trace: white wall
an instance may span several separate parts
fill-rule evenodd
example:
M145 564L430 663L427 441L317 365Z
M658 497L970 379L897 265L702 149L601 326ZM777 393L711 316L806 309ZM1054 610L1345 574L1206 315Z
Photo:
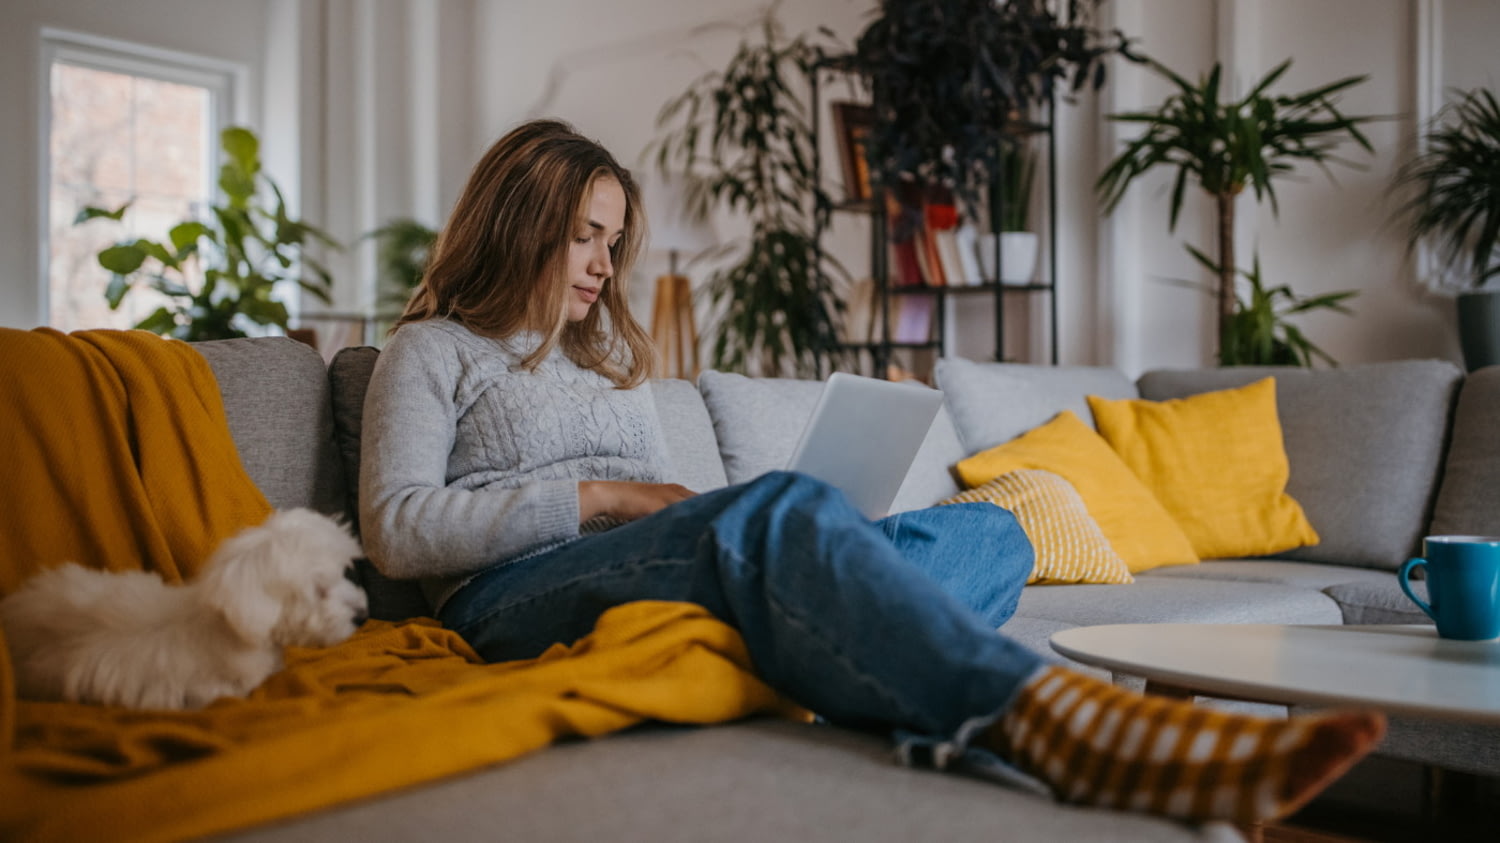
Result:
M765 8L742 0L523 3L510 0L157 0L11 0L0 36L0 109L20 117L0 125L0 190L9 198L0 212L0 326L38 325L38 32L47 25L238 61L251 69L250 123L262 129L269 171L299 200L305 216L348 241L400 214L440 224L474 161L488 144L517 122L543 114L564 117L609 146L629 167L654 137L657 109L699 75L722 66ZM1295 90L1353 73L1372 76L1344 100L1349 111L1393 116L1368 130L1378 149L1361 170L1339 169L1335 184L1316 171L1280 185L1281 215L1243 204L1239 234L1242 258L1258 247L1269 281L1292 284L1301 294L1358 288L1353 319L1325 313L1303 323L1313 338L1344 364L1411 356L1458 358L1450 302L1422 290L1400 232L1389 223L1385 187L1395 166L1414 147L1420 109L1447 85L1496 84L1500 69L1490 49L1500 31L1500 3L1487 0L1108 0L1107 21L1138 37L1142 49L1189 75L1224 59L1240 85L1257 78L1284 57L1295 58L1282 90ZM1211 245L1213 214L1206 200L1191 196L1175 234L1166 232L1166 172L1138 182L1113 216L1100 217L1092 182L1120 140L1120 128L1101 119L1104 113L1155 105L1170 91L1164 82L1136 67L1117 65L1105 90L1059 113L1060 306L1062 362L1115 364L1132 373L1159 366L1186 367L1210 363L1215 343L1212 299L1162 279L1203 278L1180 244ZM791 34L829 26L849 45L864 27L875 0L818 0L784 5L778 15ZM372 247L364 242L346 256L332 256L339 284L335 309L364 309L371 301ZM832 247L856 275L867 272L866 224L847 215L838 220ZM982 359L990 353L985 301L969 313L957 353ZM638 273L633 300L643 318L649 310L650 280L665 269L665 258L649 255ZM1033 331L1032 354L1040 360L1046 334ZM720 236L737 236L744 228L721 221Z
M659 109L707 71L723 69L741 41L756 38L767 4L742 0L638 0L623 4L594 0L553 0L542 3L494 2L480 4L475 28L483 44L477 51L477 125L486 145L526 118L555 117L569 121L587 136L599 139L627 168L647 170L642 153L660 134L655 124ZM827 26L850 48L875 0L806 0L779 4L776 14L789 38ZM868 273L867 225L846 215L838 220L832 247L847 257L850 270L860 274ZM667 257L651 252L641 261L630 293L634 311L643 322L649 317L653 279L667 271ZM744 222L720 217L714 227L721 239L744 235ZM687 273L697 286L705 280L712 267L695 265ZM837 162L832 144L826 144L823 160L836 177ZM700 313L699 331L705 327Z
M0 30L0 112L9 117L0 123L0 193L6 200L0 204L0 326L28 328L41 324L39 237L42 217L38 170L43 83L40 53L40 31L44 26L131 41L180 52L195 53L259 68L266 45L267 9L264 4L230 0L133 0L128 4L99 0L8 0L4 8L6 23ZM251 90L248 116L253 125L260 119L258 92Z
M1451 301L1431 294L1420 285L1400 227L1392 223L1388 187L1398 163L1415 148L1423 85L1494 83L1500 73L1491 47L1500 31L1500 5L1490 0L1168 0L1111 0L1117 25L1141 38L1142 49L1190 78L1204 72L1219 58L1233 73L1237 95L1286 57L1295 61L1274 91L1298 91L1350 75L1369 74L1370 80L1348 91L1341 104L1348 113L1385 116L1365 130L1377 151L1372 157L1351 146L1344 151L1362 169L1336 168L1334 182L1315 169L1278 183L1279 216L1247 199L1240 201L1237 251L1243 266L1258 249L1268 283L1289 284L1301 295L1358 289L1350 304L1354 317L1322 312L1300 322L1312 340L1344 364L1410 357L1459 358ZM1213 254L1213 208L1199 198L1185 208L1175 235L1168 234L1166 173L1135 185L1119 210L1102 224L1099 298L1113 307L1099 312L1098 334L1109 338L1095 358L1135 373L1152 367L1191 367L1213 361L1214 315L1209 297L1162 283L1161 278L1205 278L1187 258L1181 244L1186 240ZM1168 91L1139 68L1122 68L1103 99L1107 112L1156 106ZM1106 156L1120 139L1106 127ZM1429 38L1425 20L1438 21Z

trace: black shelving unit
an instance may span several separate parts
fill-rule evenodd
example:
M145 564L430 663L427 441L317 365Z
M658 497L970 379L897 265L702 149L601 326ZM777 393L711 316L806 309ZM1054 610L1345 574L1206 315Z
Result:
M1002 283L1003 237L995 237L995 280L976 285L898 285L892 283L887 247L888 223L884 201L833 201L830 213L866 214L870 221L870 265L874 286L874 335L865 343L845 343L843 349L854 354L870 354L875 376L884 377L896 349L931 350L941 356L947 344L946 310L949 297L968 298L986 295L993 297L994 360L1007 361L1005 321L1006 300L1009 295L1046 295L1048 303L1047 330L1051 364L1058 363L1058 323L1056 293L1057 265L1057 210L1056 139L1052 124L1054 109L1049 105L1041 121L1029 124L1019 135L1027 143L1044 142L1046 185L1045 273L1041 279L1019 285ZM933 323L926 342L899 342L892 340L891 305L897 296L927 296L933 299ZM822 76L847 76L850 72L848 57L829 57L815 65L810 75L810 93L814 172L821 185L823 177L822 142L823 107L821 89ZM827 229L827 215L814 214L814 240L817 245L817 271L822 272L822 241Z

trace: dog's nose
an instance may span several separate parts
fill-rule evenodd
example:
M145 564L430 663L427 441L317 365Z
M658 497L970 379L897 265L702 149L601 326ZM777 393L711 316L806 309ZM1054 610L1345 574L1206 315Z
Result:
M357 612L353 618L353 622L356 627L362 626L368 619L368 614L365 612Z

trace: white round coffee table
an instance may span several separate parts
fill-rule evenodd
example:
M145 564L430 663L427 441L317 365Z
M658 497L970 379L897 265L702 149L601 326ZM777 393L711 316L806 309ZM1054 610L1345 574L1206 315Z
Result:
M1347 705L1374 707L1382 711L1500 725L1500 641L1467 642L1440 639L1432 626L1410 625L1335 626L1207 624L1124 624L1074 628L1053 634L1050 642L1056 651L1079 662L1146 678L1149 691L1234 698L1282 704Z

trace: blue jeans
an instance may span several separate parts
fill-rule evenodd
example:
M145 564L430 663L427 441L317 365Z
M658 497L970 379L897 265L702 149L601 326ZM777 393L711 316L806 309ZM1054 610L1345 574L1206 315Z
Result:
M1009 512L987 503L947 506L893 516L877 524L864 519L839 490L803 475L777 471L747 483L698 495L642 519L486 570L459 589L442 607L438 617L490 661L535 657L554 642L572 642L589 633L600 613L622 603L644 599L695 602L740 631L759 676L790 699L833 722L912 733L922 743L966 742L964 735L998 715L1041 664L1039 657L994 630L1012 612L1033 562L1032 548Z

